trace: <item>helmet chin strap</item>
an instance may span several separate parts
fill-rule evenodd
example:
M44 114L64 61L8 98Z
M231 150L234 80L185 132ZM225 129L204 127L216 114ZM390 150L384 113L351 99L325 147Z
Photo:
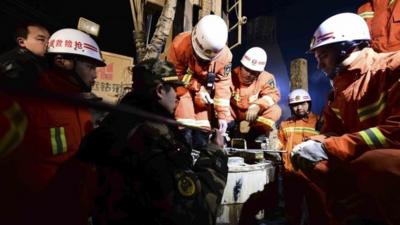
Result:
M350 58L354 52L354 50L358 48L363 49L358 47L364 43L361 41L346 41L344 42L338 43L336 46L337 52L338 50L336 67L333 69L331 73L327 74L328 78L332 80L336 77L336 76L343 68L351 63L357 55L353 55L353 56L349 62L345 61Z
M333 69L331 73L327 74L327 77L331 80L333 80L339 72L341 70L341 66L339 65L337 66Z
M72 71L72 77L76 80L83 90L83 92L91 92L92 88L89 84L88 86L79 75L77 71L76 72L77 59L75 58L72 60L74 61L74 65Z

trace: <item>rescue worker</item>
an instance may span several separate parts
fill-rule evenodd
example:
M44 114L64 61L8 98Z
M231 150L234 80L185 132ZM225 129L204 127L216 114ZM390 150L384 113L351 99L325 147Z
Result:
M274 76L264 70L267 62L267 54L261 47L253 47L246 51L241 60L241 66L236 67L233 71L232 76L232 90L231 106L232 114L238 124L234 125L231 121L229 125L229 132L230 136L235 137L240 136L246 138L247 147L252 148L261 148L257 141L261 138L265 138L274 127L275 129L275 122L281 117L281 109L277 103L280 99L280 92L276 85ZM269 215L276 210L279 201L278 194L278 183L275 181L265 185L263 190L257 192L250 195L250 196L243 205L240 217L238 224L242 225L253 224L257 224L256 216L260 210ZM275 162L282 161L279 154L267 153ZM243 130L249 133L244 134ZM240 127L238 132L238 126Z
M133 117L127 114L113 113L107 116L99 127L86 137L82 144L80 158L95 164L99 173L100 187L94 219L94 224L174 224L178 225L197 224L215 224L217 206L220 204L227 177L227 158L222 151L223 141L222 133L216 131L215 135L210 144L203 148L197 161L193 163L191 149L177 127L172 127L162 122L157 122ZM176 76L173 64L155 59L148 59L135 66L133 70L133 91L124 96L121 103L126 104L169 119L173 119L177 100L177 91L184 89L182 81Z
M281 122L278 134L278 137L285 151L283 154L284 169L283 174L283 193L285 204L286 217L289 223L294 225L301 224L305 217L305 209L302 207L305 205L308 213L308 224L312 225L325 224L329 224L329 220L326 211L324 211L325 205L325 197L323 192L319 188L300 173L294 170L290 160L290 154L294 146L302 142L309 137L319 134L318 125L320 120L319 116L311 112L311 98L308 92L303 89L295 89L289 93L288 101L292 116L284 121ZM303 199L305 199L305 204L303 204Z
M79 163L66 164L76 154L82 137L92 129L91 117L88 108L65 103L50 95L55 94L74 96L79 96L84 90L89 90L96 77L96 67L104 65L98 45L89 35L74 29L63 29L54 33L49 39L48 52L52 67L40 74L38 82L30 89L26 91L19 89L13 90L7 90L8 98L17 102L26 117L27 126L25 134L19 145L7 152L0 160L0 178L4 181L0 188L0 224L87 224L88 214L88 201L84 195L91 192L84 190L89 187L84 183L90 178L91 169ZM21 116L16 114L15 119ZM21 129L15 127L9 129Z
M176 110L175 116L178 121L188 125L196 126L211 130L210 120L214 124L218 121L220 129L224 134L227 128L227 123L232 120L230 113L229 104L231 93L230 89L231 79L231 65L232 55L229 49L226 45L228 33L228 29L223 19L215 15L206 15L197 24L192 32L184 32L175 37L168 52L167 60L174 64L179 78L185 83L185 87L190 91L181 96ZM188 129L183 131L187 139L196 148L206 145L208 141L208 133Z
M236 122L247 121L250 126L250 130L248 136L249 141L254 141L259 135L268 135L271 130L275 127L275 122L281 117L281 109L277 103L280 99L280 92L276 85L274 76L264 70L267 62L267 54L261 47L253 47L246 51L241 60L241 66L236 67L233 71L232 76L232 94L231 103L232 115L235 121Z
M400 14L400 4L398 0L367 0L363 5L359 7L358 14L365 19L369 27L371 38L371 45L374 50L378 52L387 52L396 51L400 50L400 39L399 35L400 31L400 19L398 18Z
M50 34L44 26L36 23L30 22L19 25L16 30L15 40L18 46L10 51L0 55L0 82L14 87L19 86L22 88L30 88L34 82L36 82L40 73L47 68L47 63L45 57L44 57L47 50L47 46Z
M313 137L309 140L294 147L291 156L293 167L301 170L314 182L318 184L327 194L331 211L337 220L343 224L360 221L373 223L379 221L389 224L400 224L400 196L398 192L400 185L400 139L399 132L400 112L399 108L400 94L400 60L400 52L384 53L377 53L368 46L371 39L367 24L360 16L352 13L342 13L332 16L321 23L315 32L310 49L314 54L319 66L332 80L334 90L333 97L323 112L324 124L321 130L321 135Z

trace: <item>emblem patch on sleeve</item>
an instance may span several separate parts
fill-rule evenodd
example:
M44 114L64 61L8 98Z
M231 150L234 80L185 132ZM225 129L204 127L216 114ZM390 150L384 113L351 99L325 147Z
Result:
M196 184L192 176L189 175L191 174L183 173L178 173L177 175L176 173L177 188L180 194L184 197L191 197L197 192L196 188Z
M230 75L232 67L232 64L230 63L228 64L224 67L224 76L226 76Z
M276 86L275 81L274 79L270 79L269 81L268 79L268 85L273 88L277 87Z

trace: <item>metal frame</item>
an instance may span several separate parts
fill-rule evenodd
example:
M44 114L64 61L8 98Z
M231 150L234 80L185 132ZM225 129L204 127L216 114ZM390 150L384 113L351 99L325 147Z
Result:
M234 3L231 6L230 4L232 0L226 0L226 9L225 9L229 20L231 13L235 13L236 14L237 22L231 26L230 27L230 23L228 23L228 31L231 32L236 29L237 29L237 42L230 46L229 45L230 50L240 45L242 41L242 26L247 22L247 18L242 16L242 0L233 0Z

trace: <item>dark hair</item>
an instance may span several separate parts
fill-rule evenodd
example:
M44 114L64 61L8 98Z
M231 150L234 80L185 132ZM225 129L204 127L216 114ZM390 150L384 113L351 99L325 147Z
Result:
M136 65L133 69L133 73L138 75L139 74L143 76L146 76L146 78L159 78L173 74L175 74L175 69L173 64L167 61L156 59L148 59L144 61L143 61ZM137 75L136 79L141 80Z
M145 89L153 87L162 82L162 78L168 76L172 74L176 74L175 68L173 64L167 61L156 59L148 59L136 65L133 69L133 74L132 78L133 82L133 88L140 89Z
M294 110L293 109L294 105L299 104L303 104L301 103L307 102L308 104L308 113L311 112L312 112L312 101L310 100L311 101L307 101L291 104L289 104L289 108L293 117L295 114Z
M158 84L162 83L163 84L162 88L166 91L169 91L174 86L162 81L162 77L171 76L171 74L175 74L175 68L173 64L167 61L158 59L149 59L145 60L134 66L132 80L133 80L132 91L134 95L139 97L143 100L155 97L154 96L154 91Z
M19 37L25 38L26 39L28 35L29 32L28 29L29 26L39 27L43 29L47 29L46 27L39 23L33 22L23 22L25 23L21 23L16 26L15 35L14 40L15 40Z

